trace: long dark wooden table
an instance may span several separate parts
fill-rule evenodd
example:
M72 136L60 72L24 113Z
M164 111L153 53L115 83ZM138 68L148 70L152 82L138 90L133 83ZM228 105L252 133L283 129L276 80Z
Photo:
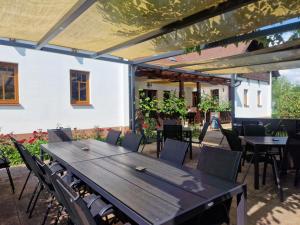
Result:
M245 200L246 190L246 185L233 184L196 170L178 168L159 160L138 153L130 152L123 148L92 140L87 140L83 141L77 141L48 144L41 145L41 153L46 152L65 166L67 170L85 182L117 208L138 224L180 224L192 218L204 210L233 196L237 196L237 224L246 224L246 204ZM137 165L147 168L143 173L136 170ZM90 149L87 151L80 149L86 146Z
M258 147L264 146L265 151L267 151L268 147L283 147L285 146L287 141L287 137L282 137L264 136L240 136L240 139L246 143L252 146L253 146L254 154L254 180L254 187L255 189L259 189L259 157L260 149L262 149Z

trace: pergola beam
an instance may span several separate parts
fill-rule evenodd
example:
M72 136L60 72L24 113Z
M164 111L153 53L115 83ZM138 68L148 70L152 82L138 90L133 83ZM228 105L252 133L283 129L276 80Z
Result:
M203 21L218 15L240 8L244 6L258 1L259 0L232 0L221 3L217 6L212 7L208 9L198 12L182 19L171 23L164 26L159 29L155 30L132 39L116 45L100 51L95 54L94 58L97 58L103 54L112 52L123 48L127 48L134 45L144 42L163 35L179 29L185 28L186 27Z
M70 24L81 15L92 5L97 1L95 0L81 0L76 4L53 26L41 39L38 43L36 47L36 49L41 49L44 47L53 39L60 33Z
M295 22L289 24L281 25L274 27L262 30L258 30L253 32L241 35L231 37L223 39L218 41L205 44L200 47L201 50L204 50L217 47L231 44L246 41L252 40L256 38L271 35L290 31L300 29L300 22ZM150 62L166 58L173 57L180 55L186 54L185 50L176 50L178 51L173 51L154 56L149 57L139 60L133 61L134 64L138 64ZM180 65L176 65L172 66L169 67L173 68L177 68L182 66ZM192 65L194 64L190 64L188 65Z
M55 53L73 56L75 57L92 58L92 52L76 51L72 50L74 49L58 47L58 46L47 45L47 46L40 50L42 50L42 51ZM36 49L36 43L28 42L24 41L20 41L4 39L0 39L0 45L15 47L17 47L29 49ZM132 64L132 62L130 61L124 60L120 58L108 55L104 55L99 58L96 60L100 60L118 63L128 64Z

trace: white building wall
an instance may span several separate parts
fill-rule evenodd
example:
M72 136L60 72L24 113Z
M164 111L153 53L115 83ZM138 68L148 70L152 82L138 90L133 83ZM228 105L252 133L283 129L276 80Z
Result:
M127 65L109 62L64 55L20 48L4 46L0 46L0 61L14 63L18 63L19 87L19 101L20 105L14 106L10 106L0 105L0 121L1 133L27 133L37 129L55 128L58 124L62 126L81 129L88 129L96 126L103 127L116 127L129 125L128 69ZM70 69L88 71L90 72L90 106L72 106L70 103Z
M268 118L272 116L272 109L271 105L272 99L272 84L267 82L246 79L244 78L238 77L238 80L242 80L241 85L235 88L235 117L240 118ZM244 91L246 88L248 91L248 107L244 107ZM261 107L258 106L257 97L257 92L261 90Z

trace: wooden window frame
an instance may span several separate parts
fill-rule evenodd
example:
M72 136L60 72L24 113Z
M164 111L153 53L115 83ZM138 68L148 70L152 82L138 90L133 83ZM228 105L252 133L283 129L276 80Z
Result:
M249 101L248 97L249 91L248 89L244 89L243 94L244 107L249 108L249 105L248 102L249 104L248 99ZM245 96L246 91L247 93Z
M90 76L90 72L88 71L74 70L70 70L70 97L71 105L80 106L90 106ZM87 74L86 91L86 99L85 101L77 100L72 100L72 74L77 72L84 73L86 76ZM80 93L80 90L78 90L78 93ZM78 87L79 89L79 84Z
M262 107L262 104L261 99L262 101L261 96L262 92L263 91L259 90L257 92L257 105L258 107Z
M14 94L15 98L13 99L0 99L0 105L19 105L19 87L18 70L18 65L17 63L1 62L0 61L0 66L8 66L13 67L14 71ZM4 96L5 88L3 88L3 94ZM4 87L4 83L3 85L3 87ZM2 81L4 82L4 80Z

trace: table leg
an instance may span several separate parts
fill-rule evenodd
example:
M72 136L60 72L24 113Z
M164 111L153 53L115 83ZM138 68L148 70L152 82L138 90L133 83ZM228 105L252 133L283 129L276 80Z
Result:
M246 225L247 223L246 219L247 217L246 213L247 213L246 199L247 195L247 191L246 186L243 187L244 191L243 192L237 195L237 225Z
M189 141L190 155L190 159L192 159L192 132L189 132Z
M257 148L258 147L254 146L254 188L258 190L259 188L259 158L257 150Z
M157 138L156 142L157 140L157 158L159 158L160 148L161 148L160 135L161 132L157 131L157 135L156 140Z

